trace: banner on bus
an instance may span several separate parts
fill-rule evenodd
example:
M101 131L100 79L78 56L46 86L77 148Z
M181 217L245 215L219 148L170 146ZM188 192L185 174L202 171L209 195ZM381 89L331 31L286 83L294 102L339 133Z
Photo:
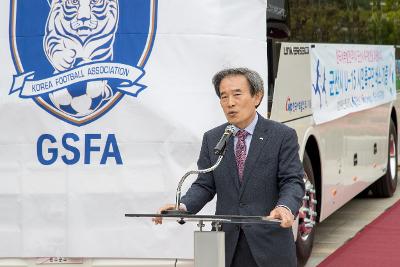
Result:
M393 46L351 45L325 44L317 44L311 48L312 98L312 106L315 123L319 124L333 120L344 116L350 113L359 111L374 107L391 101L396 99L395 56L395 51Z
M0 0L0 56L1 60L0 97L0 257L32 257L51 256L74 257L163 258L193 258L193 224L180 225L173 221L156 227L150 219L125 218L124 213L154 213L165 203L174 203L176 186L184 173L195 168L203 134L207 130L221 124L226 120L211 82L212 75L223 68L244 66L256 70L267 82L266 15L266 1L254 0L224 0L216 2L212 0L142 0L66 1L52 0ZM203 212L213 214L214 208L211 203ZM182 189L186 190L195 177L190 177ZM259 108L260 112L266 114L266 100ZM238 16L245 10L247 16Z

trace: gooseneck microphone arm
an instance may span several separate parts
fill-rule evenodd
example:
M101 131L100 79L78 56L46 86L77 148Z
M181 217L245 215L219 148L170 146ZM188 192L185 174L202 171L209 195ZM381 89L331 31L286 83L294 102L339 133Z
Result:
M224 156L225 155L220 155L214 165L207 169L199 170L192 170L185 173L178 184L176 194L176 200L175 209L178 210L179 210L180 203L181 197L181 188L186 178L192 174L202 174L210 172L214 170L218 167Z
M179 209L181 202L181 188L186 178L192 174L202 174L210 172L214 170L218 167L222 160L224 156L226 148L228 142L230 137L234 134L235 130L234 126L230 125L228 125L225 129L223 136L221 138L214 149L214 153L219 156L216 162L213 166L212 166L206 169L200 170L193 170L186 172L180 180L177 187L176 194L175 210L167 210L163 211L163 214L174 213L183 213Z

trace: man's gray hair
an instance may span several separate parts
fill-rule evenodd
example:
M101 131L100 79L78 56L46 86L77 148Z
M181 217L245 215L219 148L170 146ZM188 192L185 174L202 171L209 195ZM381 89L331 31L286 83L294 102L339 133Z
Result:
M241 75L245 76L250 86L250 92L251 96L253 96L258 93L261 93L262 97L264 94L264 86L263 81L260 75L255 71L251 70L247 68L228 68L230 69L225 69L220 71L213 76L212 81L217 95L220 99L220 84L223 79L227 77Z

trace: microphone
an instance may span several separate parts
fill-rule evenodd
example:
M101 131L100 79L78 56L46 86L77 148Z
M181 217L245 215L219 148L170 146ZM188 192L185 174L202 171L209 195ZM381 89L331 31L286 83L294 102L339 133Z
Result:
M227 144L230 138L233 134L235 130L234 126L232 125L228 125L225 129L224 133L219 141L215 147L214 150L215 155L222 155L225 153L226 147Z

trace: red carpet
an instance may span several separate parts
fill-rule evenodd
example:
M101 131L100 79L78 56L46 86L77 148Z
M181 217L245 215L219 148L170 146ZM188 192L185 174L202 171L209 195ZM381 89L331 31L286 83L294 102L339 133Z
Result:
M350 240L328 257L324 261L317 266L321 267L363 267L374 266L372 267L400 266L400 200L359 232Z

